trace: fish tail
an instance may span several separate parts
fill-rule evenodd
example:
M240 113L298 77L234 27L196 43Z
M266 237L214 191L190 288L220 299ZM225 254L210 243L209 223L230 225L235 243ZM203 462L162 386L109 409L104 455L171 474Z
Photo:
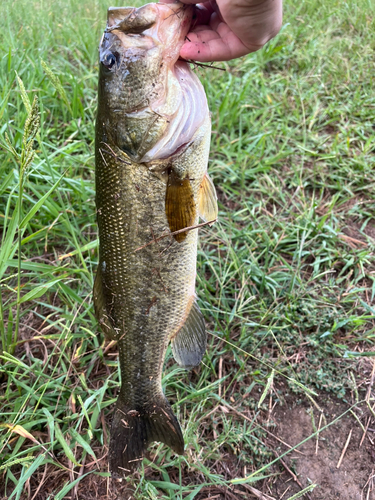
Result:
M184 440L179 423L164 395L157 397L145 407L135 409L129 405L119 401L117 403L111 427L111 433L109 457L110 470L113 475L119 477L127 475L140 465L141 461L147 450L147 446L154 441L160 441L166 444L170 447L178 454L182 455L184 452Z

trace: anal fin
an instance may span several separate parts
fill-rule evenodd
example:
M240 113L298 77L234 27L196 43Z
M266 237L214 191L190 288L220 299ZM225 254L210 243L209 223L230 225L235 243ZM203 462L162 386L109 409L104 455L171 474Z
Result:
M190 311L184 324L175 336L171 339L172 352L177 363L184 368L191 368L198 365L201 361L205 352L207 343L207 334L206 334L204 318L195 299Z
M198 209L200 218L205 222L213 221L217 219L218 213L217 196L215 188L213 183L211 179L207 173L206 173L201 183L198 198Z

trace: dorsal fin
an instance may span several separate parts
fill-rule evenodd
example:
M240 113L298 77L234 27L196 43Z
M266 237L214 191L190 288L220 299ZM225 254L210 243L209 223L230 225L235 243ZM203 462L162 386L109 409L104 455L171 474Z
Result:
M93 289L93 294L95 314L101 328L107 340L117 340L116 332L115 331L111 319L108 315L106 310L105 303L104 287L102 274L103 262L99 262L99 263Z

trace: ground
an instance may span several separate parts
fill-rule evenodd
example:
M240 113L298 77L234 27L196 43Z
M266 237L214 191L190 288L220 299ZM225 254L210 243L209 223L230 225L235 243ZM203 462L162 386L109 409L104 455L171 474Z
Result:
M364 432L350 413L320 434L318 438L312 439L297 448L303 455L295 454L285 460L304 488L311 483L319 485L310 494L310 498L316 500L346 499L361 500L365 498L370 500L374 498L375 492L373 484L374 468L374 440L371 435L362 440ZM296 405L292 399L287 408L280 407L276 413L275 420L278 429L277 436L293 446L301 442L315 431L322 414L322 421L330 422L348 409L348 405L340 401L330 399L321 404L321 413L314 407L303 405ZM277 480L272 489L275 498L281 498L286 489L289 496L301 490L295 479L286 484L285 477ZM350 440L338 469L338 465L350 434ZM315 410L316 428L312 422L311 413ZM364 413L368 413L364 407Z

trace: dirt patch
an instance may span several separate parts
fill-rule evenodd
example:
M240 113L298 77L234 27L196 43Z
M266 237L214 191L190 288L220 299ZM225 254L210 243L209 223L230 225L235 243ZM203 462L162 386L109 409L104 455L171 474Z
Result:
M316 437L312 438L297 448L303 455L293 451L283 459L290 471L280 468L283 472L274 484L271 492L275 498L279 498L285 493L284 498L288 498L313 482L318 485L308 496L302 497L314 500L375 500L375 491L372 483L375 472L375 436L368 431L362 443L363 430L351 413L347 413L337 422L319 434L318 443ZM293 403L278 407L274 415L274 420L277 425L275 435L293 447L311 435L317 428L321 428L348 410L350 406L340 401L329 400L325 402L322 408L322 419L317 409ZM362 406L362 411L356 413L365 427L370 415L366 415L366 407ZM337 467L349 435L352 434L339 468ZM276 448L279 455L287 450L281 445ZM291 472L295 474L301 485L294 480Z
M343 227L343 232L352 239L354 239L353 241L359 240L358 243L363 242L363 246L367 246L367 240L366 236L371 238L375 240L375 223L370 220L363 230L361 230L362 224L356 221L349 217L346 220L346 224L344 228Z

